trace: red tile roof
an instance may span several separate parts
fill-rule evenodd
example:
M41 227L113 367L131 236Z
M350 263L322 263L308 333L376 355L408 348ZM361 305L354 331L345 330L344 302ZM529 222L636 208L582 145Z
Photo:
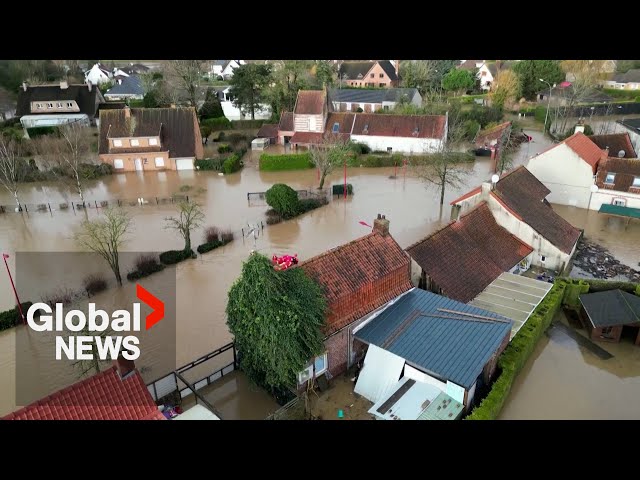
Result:
M165 419L154 402L138 371L125 379L121 379L115 368L112 367L33 403L4 417L5 420L146 420Z
M598 161L605 157L604 152L597 145L581 132L577 132L562 142L563 143L570 148L579 156L592 167L593 173L596 173Z
M608 147L609 151L609 157L619 157L620 151L624 151L624 157L619 158L636 158L637 156L629 135L627 132L615 134L597 135L587 137L600 148L604 150Z
M295 114L306 114L319 115L323 114L326 101L325 90L299 90L298 93L295 108L294 110Z
M329 335L373 311L412 287L410 276L410 259L391 235L382 236L375 231L365 236L316 256L299 265L324 288L329 308L324 334Z
M500 124L495 126L489 129L479 132L476 138L475 143L477 147L480 147L491 144L491 142L499 140L508 130L512 125L510 121Z
M461 302L470 302L502 273L509 270L533 251L532 247L521 241L497 223L485 201L467 213L430 236L407 248L409 254L443 291L444 295Z
M503 175L496 184L492 194L499 198L505 206L541 235L565 253L570 253L580 236L580 231L555 212L544 200L550 192L540 181L523 166L520 166Z
M461 196L454 200L449 204L453 205L456 204L466 199L481 193L481 186L478 186L469 192Z
M294 131L294 125L293 112L282 112L280 120L278 127L280 131L285 131L287 132Z
M257 133L257 138L276 138L278 135L278 124L263 124Z
M320 143L323 138L323 133L317 132L295 132L291 138L289 143L296 144L311 144Z
M350 134L351 132L356 114L352 113L343 113L333 112L328 114L325 131L327 132L334 133L334 126L337 122L338 126L338 134Z
M596 183L600 189L605 188L616 191L627 192L632 188L635 177L640 177L640 159L622 158L609 158L600 163L596 178ZM604 185L604 181L608 172L615 173L614 182L613 187Z
M386 136L395 137L400 137L433 138L440 139L444 137L446 121L446 116L442 115L404 115L382 114L367 114L361 113L356 115L352 135Z

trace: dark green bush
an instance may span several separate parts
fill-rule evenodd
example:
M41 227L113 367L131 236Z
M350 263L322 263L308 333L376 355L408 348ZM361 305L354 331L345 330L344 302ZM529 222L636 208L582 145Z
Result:
M357 154L367 154L371 152L371 148L368 145L360 143L352 143L350 146L352 152L356 153Z
M242 164L240 155L234 154L225 159L222 167L224 174L230 174L236 172L242 168Z
M232 150L231 146L227 144L222 144L224 145L219 145L217 149L218 153L224 153L231 152Z
M36 127L32 128L27 128L27 132L30 139L34 139L41 136L46 135L58 135L59 131L58 127Z
M84 278L83 283L86 293L90 296L105 290L108 286L103 274L93 274Z
M112 165L106 163L94 164L90 164L84 163L80 165L79 169L81 177L88 179L93 179L101 177L101 176L110 175L113 173L113 169Z
M208 118L201 121L200 123L210 128L212 132L221 130L230 129L231 127L231 122L225 117L218 117L216 118Z
M260 155L259 166L260 170L265 171L271 171L292 170L313 168L313 164L311 161L311 157L309 153L281 155L271 155L264 153Z
M190 258L195 258L195 253L191 250L171 250L160 253L160 260L163 264L168 265L175 264Z
M13 327L21 323L22 319L20 315L20 311L17 307L6 311L0 312L0 331L8 329ZM25 302L21 304L22 311L26 318L27 313L28 309L32 306L32 302Z
M297 215L300 203L297 192L286 184L275 184L266 191L265 198L268 205L284 218L289 218Z
M283 220L282 216L276 212L273 208L271 208L265 213L266 217L266 221L267 225L273 225L282 222Z
M198 253L202 254L208 252L221 246L225 244L224 243L220 241L217 240L212 242L207 242L200 245L197 248Z
M328 200L323 197L321 198L311 198L303 199L299 201L298 214L299 215L303 214L307 212L328 204Z
M214 159L207 159L195 160L195 165L196 169L201 170L208 170L221 171L223 167L224 158L218 158Z
M238 145L243 142L247 142L248 138L246 135L239 133L229 133L225 138L228 143L233 147L235 147Z
M164 265L159 262L155 254L142 254L137 257L135 263L135 269L131 271L127 274L127 278L130 282L150 275L156 272L162 271L165 267Z
M344 184L338 184L332 186L332 191L333 195L343 195L344 193ZM348 183L347 186L347 195L353 195L353 188L352 184Z

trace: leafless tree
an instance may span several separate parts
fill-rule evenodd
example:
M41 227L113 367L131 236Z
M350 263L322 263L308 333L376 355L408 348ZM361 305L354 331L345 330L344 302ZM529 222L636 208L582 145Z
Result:
M91 221L85 220L82 225L80 230L76 233L75 238L76 242L81 246L96 253L104 259L108 263L114 274L119 285L122 286L122 280L119 263L119 250L126 241L126 236L131 226L131 221L126 212L116 208L108 208L104 213L103 217Z
M330 133L319 143L310 146L309 151L311 155L311 160L314 165L320 172L320 180L318 189L322 189L327 175L331 173L336 166L342 165L345 161L350 149L350 144L338 135Z
M181 201L178 206L179 214L178 218L174 217L165 218L166 224L165 228L177 231L183 238L185 242L184 250L188 252L191 250L191 231L202 226L205 216L201 208L197 203L190 201Z
M8 139L0 135L0 183L13 195L18 211L21 211L20 201L18 195L19 185L24 179L26 171L26 161L22 157L19 143L12 139Z
M199 88L202 78L205 60L169 60L168 65L169 73L176 86L185 92L188 100L193 107L197 108L199 98L201 93Z
M463 123L459 115L452 119L450 115L449 120L449 127L447 139L437 152L428 154L427 160L420 162L414 167L419 178L440 193L440 205L444 205L444 199L446 187L459 188L469 172L456 162L454 154L463 142L464 134Z
M524 135L523 132L518 133L514 131L511 123L502 133L496 144L496 171L500 176L505 170L509 170L513 165L513 156L516 151L520 143L516 139L518 135Z
M91 350L89 353L93 356L88 360L77 360L72 365L79 369L78 377L81 378L92 370L96 373L100 373L102 365L106 365L111 363L100 359L97 343L95 337L97 336L101 337L103 344L107 336L113 335L113 331L110 326L101 332L90 331L87 325L85 328L81 330L79 334L83 336L91 337L92 341L90 342Z
M77 123L70 123L59 128L59 136L53 135L43 136L34 141L36 151L50 171L61 180L72 179L80 199L84 205L84 177L82 171L83 164L87 163L90 155L92 139L90 130Z

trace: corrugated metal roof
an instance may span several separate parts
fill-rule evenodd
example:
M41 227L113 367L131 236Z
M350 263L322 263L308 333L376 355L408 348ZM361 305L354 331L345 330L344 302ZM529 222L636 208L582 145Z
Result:
M608 214L634 218L640 218L640 209L636 208L617 205L607 204L602 204L598 212Z
M416 88L396 88L374 89L362 89L346 88L344 89L334 89L330 91L330 100L334 102L361 103L399 102L404 95L410 103L418 92Z
M457 420L461 415L464 408L463 404L459 403L443 392L431 403L430 403L428 407L421 413L417 420Z
M358 339L385 349L407 360L410 364L442 379L449 380L467 389L471 388L489 359L496 351L504 338L511 330L512 320L494 313L416 288L407 294L355 334Z
M640 297L618 289L580 295L580 300L585 309L590 320L595 327L605 327L636 323L640 322Z

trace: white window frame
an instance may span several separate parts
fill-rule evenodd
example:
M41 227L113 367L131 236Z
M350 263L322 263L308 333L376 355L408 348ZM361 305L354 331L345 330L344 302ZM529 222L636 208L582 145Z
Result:
M67 102L67 107L69 108L73 108L73 102Z
M164 157L155 157L154 162L156 168L160 168L165 167Z
M632 186L633 187L635 187L640 188L640 177L636 176L633 181Z
M124 160L122 159L114 159L114 169L124 169ZM120 166L117 165L117 163L118 161Z
M612 201L612 205L617 206L621 206L626 207L626 199L622 198L614 198Z
M137 139L130 139L130 144L132 147L136 147L139 146L139 140Z
M324 373L328 370L328 354L329 353L325 352L320 355L313 358L302 371L298 373L298 384L301 385L312 378L316 378ZM323 358L324 368L318 371L314 371L316 359Z
M609 184L612 185L615 183L615 179L616 173L608 172L606 175L604 182L605 184ZM608 179L611 177L611 180Z
M113 142L113 146L116 147L122 147L122 140L118 139L114 139Z
M56 108L62 108L62 104L61 102L57 102L56 104Z
M540 261L541 263L545 263L546 259L546 256L541 254L540 255Z
M47 109L52 109L53 107L53 103L47 103Z
M150 146L156 146L158 143L156 138L150 138L149 141L148 140Z

